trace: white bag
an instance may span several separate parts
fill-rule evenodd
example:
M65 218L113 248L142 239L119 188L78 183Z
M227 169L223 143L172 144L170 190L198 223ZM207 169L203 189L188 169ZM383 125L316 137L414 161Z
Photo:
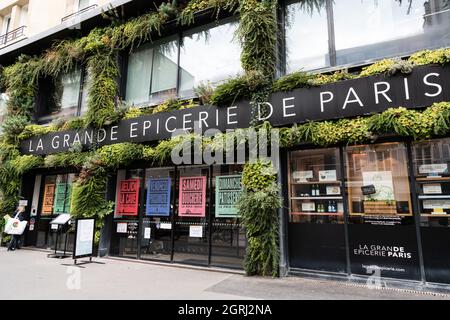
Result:
M26 227L27 223L27 221L20 221L19 219L15 218L9 218L5 227L5 233L7 233L9 235L22 235Z

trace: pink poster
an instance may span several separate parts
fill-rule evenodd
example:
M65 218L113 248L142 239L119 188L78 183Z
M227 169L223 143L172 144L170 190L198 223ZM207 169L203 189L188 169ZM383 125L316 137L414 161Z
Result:
M205 217L206 191L206 176L198 176L196 177L180 177L179 200L179 216L188 217Z

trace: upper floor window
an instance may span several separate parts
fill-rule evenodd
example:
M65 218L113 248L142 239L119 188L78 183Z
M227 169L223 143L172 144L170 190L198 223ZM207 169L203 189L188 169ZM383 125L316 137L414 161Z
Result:
M234 76L242 71L240 60L240 55L241 49L237 41L234 41L234 34L238 26L238 22L234 21L216 26L212 24L210 25L197 28L183 35L180 51L180 96L185 97L189 97L194 95L194 88L203 82L209 82L213 85L232 76Z
M304 10L304 3L292 3L286 7L286 26L285 30L286 38L286 45L285 49L286 55L286 72L289 73L302 69L317 69L330 66L328 32L326 6L320 7L316 10L312 11Z
M150 44L143 45L128 55L128 62L125 101L135 105L156 104L168 98L176 96L183 98L189 98L194 96L194 88L202 82L210 82L214 84L240 72L240 46L233 41L233 36L238 23L226 21L219 25L207 25L182 34L181 38L175 36Z
M133 104L138 105L146 103L156 103L172 96L176 95L177 81L178 42L176 38L171 38L158 42L142 46L129 55L128 60L127 80L126 91L126 101Z
M286 68L288 72L300 69L310 70L333 66L361 64L374 60L388 57L408 55L416 51L424 49L431 49L450 45L450 2L446 0L422 0L400 1L396 0L370 1L338 0L340 1L323 1L323 5L311 11L306 10L302 1L286 5L286 43L287 51Z
M47 78L40 81L39 85L38 110L37 110L39 121L44 123L59 118L66 118L76 116L80 114L80 110L83 104L87 107L87 95L84 90L82 91L79 90L88 86L86 85L81 86L82 76L82 71L80 68L76 68L69 72L60 74L53 82L52 80Z

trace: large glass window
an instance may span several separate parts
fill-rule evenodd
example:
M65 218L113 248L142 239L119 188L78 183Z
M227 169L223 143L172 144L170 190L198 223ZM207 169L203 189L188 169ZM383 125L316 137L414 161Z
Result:
M327 17L325 6L321 6L316 10L306 10L304 1L300 3L293 3L286 6L286 72L291 73L300 69L307 70L323 68L330 66L330 61L328 52L329 46L328 36Z
M57 96L56 100L57 108L61 115L76 115L78 107L80 88L81 74L81 70L77 68L69 73L63 74L58 78L57 83L56 92Z
M181 79L180 96L185 97L193 96L194 92L193 88L197 86L201 83L211 82L213 85L232 76L234 76L242 71L240 60L240 46L234 38L234 33L238 26L238 21L221 24L218 26L210 25L197 28L185 34L182 39L182 43L180 55L180 73Z
M401 143L387 143L381 144L348 147L346 150L347 160L346 166L347 170L347 175L349 206L350 217L352 222L364 222L371 217L378 217L387 216L400 218L406 216L412 216L412 211L410 195L409 178L407 163L407 155L406 146Z
M37 246L44 248L54 248L56 237L56 230L52 229L50 222L58 215L64 213L70 213L72 186L77 176L76 174L61 174L57 175L49 175L44 178L42 192L40 196L40 210L38 216L38 227ZM67 250L72 250L73 246L73 235L68 236ZM59 237L58 244L59 248L63 248L65 244L65 237Z
M176 95L177 81L178 42L179 41L173 38L162 42L145 45L139 48L129 55L128 62L126 94L126 101L135 105L141 105L146 103L155 104L163 100Z
M127 78L125 100L129 103L136 105L157 104L169 98L177 96L184 98L190 98L195 96L195 87L203 83L214 86L230 77L242 72L240 61L240 46L234 38L234 34L237 28L238 22L226 20L219 25L212 24L194 29L182 34L181 40L176 36L153 43L144 45L133 51L128 57Z
M450 253L447 246L450 242L450 230L449 226L450 208L450 174L449 170L450 162L450 138L445 138L413 143L413 155L414 171L416 182L416 191L418 198L418 208L420 213L421 231L421 238L425 271L425 277L428 282L439 282L450 283L450 275L448 271L450 263Z
M290 199L290 222L297 223L343 223L343 200L341 184L339 149L334 148L332 149L302 150L290 153L290 173L289 177Z
M290 266L297 268L338 272L344 272L346 265L343 194L341 167L341 156L338 148L302 150L291 152L289 156L289 199L290 215L288 227Z
M407 55L419 50L450 46L450 2L446 0L419 0L403 1L393 0L371 1L338 0L340 1L319 1L315 7L307 6L305 1L297 1L286 6L286 68L288 73L301 69L309 70L333 66L360 64L368 61L389 57Z
M341 0L333 2L336 42L336 56L338 65L358 62L390 56L407 54L425 48L431 48L450 45L450 11L450 2L443 0L419 1L365 1Z
M413 149L413 158L416 181L416 190L418 194L419 208L421 215L421 221L423 226L449 227L449 221L448 219L450 211L450 175L449 171L450 161L450 138L445 138L415 143Z

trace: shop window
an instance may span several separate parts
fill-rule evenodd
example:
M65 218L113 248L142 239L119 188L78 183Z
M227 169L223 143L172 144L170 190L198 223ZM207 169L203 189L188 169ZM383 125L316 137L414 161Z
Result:
M156 104L166 99L176 95L177 81L178 42L175 37L151 44L147 44L137 49L129 55L128 60L127 80L126 89L126 101L135 105Z
M50 248L54 248L56 237L56 233L51 227L50 222L58 215L64 213L70 213L72 186L77 176L76 174L61 174L59 175L49 175L45 177L44 183L41 196L40 214L38 216L38 228L37 247ZM69 236L67 249L70 251L73 247L73 235ZM63 248L65 237L60 237L58 247Z
M342 0L333 2L335 38L337 65L350 64L386 57L405 55L426 48L435 48L450 45L450 36L448 32L450 25L450 3L446 0L412 1L397 1L393 0L379 1L365 1Z
M450 283L450 275L447 268L450 264L450 253L443 244L448 244L450 240L450 230L449 226L450 208L450 174L449 170L450 162L450 138L444 138L413 143L413 159L416 190L420 215L422 251L423 255L425 273L426 281L431 282ZM437 250L437 248L442 248L445 250Z
M315 150L301 150L290 153L289 193L290 207L290 223L337 223L341 224L344 222L343 215L344 209L341 182L339 149L319 149Z
M450 212L450 175L449 171L450 161L450 138L445 138L415 143L413 147L413 158L416 184L418 196L422 225L427 226L441 226L448 227L448 215Z
M303 0L302 2L293 3L286 6L285 32L286 40L286 45L285 49L286 55L286 72L291 73L300 69L307 70L318 69L330 66L330 61L328 52L329 46L326 8L323 6L311 11L307 10Z
M120 170L117 175L116 202L114 217L113 235L111 245L111 254L121 256L135 258L137 257L139 244L138 242L140 229L139 222L139 212L141 204L140 201L140 182L143 175L143 170L139 169L134 170Z
M140 233L141 241L141 249L140 258L146 259L170 261L172 252L172 217L174 212L173 208L174 198L173 187L175 176L175 172L173 168L153 168L145 170L145 193L144 214L142 222L142 229Z
M208 264L209 260L209 231L208 216L210 212L210 205L211 201L210 196L209 179L210 172L209 167L200 167L184 167L179 170L179 177L177 180L177 216L175 221L174 240L174 261L183 263L196 264Z
M194 29L184 34L182 39L180 51L180 76L181 80L180 89L180 97L190 97L194 96L194 88L200 84L209 82L213 85L217 85L218 83L242 72L240 57L241 48L234 36L234 34L238 26L238 22L234 21L218 25L212 24Z
M245 230L241 222L236 206L236 202L242 191L242 165L236 165L226 166L224 165L218 165L213 167L212 192L214 195L214 203L211 220L211 263L215 265L226 266L237 268L242 268L244 259L246 246L247 242Z
M382 144L347 147L346 151L347 159L346 165L347 171L347 188L349 203L349 210L351 222L366 222L372 217L376 219L383 216L396 217L412 216L412 209L410 197L409 177L407 163L407 153L406 148L403 143L386 143Z

